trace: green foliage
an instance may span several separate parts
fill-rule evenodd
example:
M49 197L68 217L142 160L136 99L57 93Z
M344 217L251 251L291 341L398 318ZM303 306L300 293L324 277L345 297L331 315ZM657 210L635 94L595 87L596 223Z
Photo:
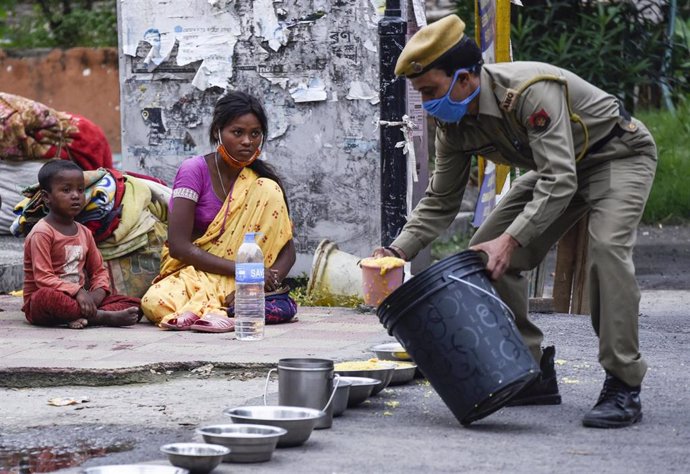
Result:
M12 18L12 13L15 9L16 4L16 0L6 0L0 4L0 47L1 47L9 42L7 38L8 22Z
M357 296L353 296L335 295L324 293L317 291L307 292L308 282L308 276L304 274L301 277L286 279L285 283L291 287L290 295L296 302L300 306L314 306L337 307L360 308L364 303L363 299Z
M31 3L33 8L20 10L18 14L11 15L10 12L17 12L17 0L9 0L10 7L0 7L0 34L3 39L3 48L29 48L52 47L68 48L78 46L96 47L117 46L117 27L116 0L101 0L97 2L90 0L36 0Z
M690 222L690 187L687 182L690 175L690 104L687 100L684 105L678 109L676 115L663 111L645 111L638 114L639 118L645 123L652 133L657 144L659 159L655 179L642 221L648 224L663 223L674 224Z
M466 26L465 30L468 35L473 38L475 37L475 4L476 0L455 0L456 7L455 12L464 22Z
M690 44L687 33L687 19L681 19L673 37L668 38L668 2L663 2L659 11L653 2L632 2L625 0L612 0L608 2L582 2L578 0L535 0L525 2L525 8L513 8L511 40L515 60L530 60L551 63L570 70L603 89L622 98L631 112L639 99L651 106L659 104L661 83L668 84L676 103L690 91L688 80L690 73ZM680 19L685 13L685 7L678 11Z
M467 234L458 234L453 236L448 240L442 240L438 239L432 243L431 250L432 260L437 261L454 254L467 249L469 245L469 242L474 232L473 231Z
M676 67L682 72L674 75L674 80L682 85L683 90L690 90L690 78L687 73L690 69L690 1L687 1L685 7L681 8L675 22L673 47L677 50L672 54L673 61L671 67ZM685 70L685 76L681 73Z
M306 288L304 287L297 287L290 292L290 296L301 306L314 306L358 308L364 304L363 299L356 296L333 295L324 293L316 292L307 293Z

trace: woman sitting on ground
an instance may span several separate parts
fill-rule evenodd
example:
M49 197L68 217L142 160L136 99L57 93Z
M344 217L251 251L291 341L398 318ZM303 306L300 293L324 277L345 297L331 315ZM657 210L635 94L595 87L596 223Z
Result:
M181 330L191 329L209 332L224 332L233 330L234 324L225 314L224 307L233 304L235 285L235 259L246 232L259 232L257 242L263 251L265 264L265 291L272 292L278 290L295 261L296 255L287 201L281 181L271 166L258 159L267 133L267 117L257 98L241 92L230 92L216 102L209 132L210 142L218 147L216 151L184 160L178 170L173 187L173 196L170 203L168 240L162 252L160 273L142 299L142 308L146 317L152 322L168 329Z

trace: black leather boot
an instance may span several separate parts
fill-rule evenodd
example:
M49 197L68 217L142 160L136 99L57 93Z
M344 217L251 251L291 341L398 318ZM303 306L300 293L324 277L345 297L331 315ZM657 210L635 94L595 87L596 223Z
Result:
M639 386L633 387L626 384L622 381L611 374L607 373L603 388L596 404L583 418L583 425L588 427L603 428L619 428L629 426L641 420L642 415L640 395L641 387Z
M507 403L507 406L538 405L557 405L561 403L561 397L559 393L554 362L555 356L555 346L550 346L543 349L540 365L541 375L530 385L526 387Z

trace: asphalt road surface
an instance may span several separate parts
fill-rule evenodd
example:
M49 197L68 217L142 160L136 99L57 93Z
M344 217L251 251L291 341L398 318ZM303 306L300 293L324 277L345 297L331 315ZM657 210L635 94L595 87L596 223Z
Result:
M557 367L563 401L561 406L505 408L467 427L462 427L427 382L420 378L408 385L387 389L358 408L348 409L343 416L335 419L331 429L315 431L303 446L278 450L269 463L247 465L223 464L216 472L414 473L425 472L579 472L615 473L686 472L690 456L690 333L687 322L688 295L682 292L647 292L641 320L641 342L650 367L642 392L644 415L642 423L622 430L598 430L581 427L581 417L595 401L604 377L596 359L596 342L587 317L560 315L538 315L534 317L547 333L547 343L557 344ZM7 458L9 452L53 446L44 457L57 459L56 451L66 455L82 449L125 450L87 459L82 466L160 461L166 462L157 449L166 442L200 440L193 430L200 425L229 421L221 412L229 406L260 404L264 386L261 379L240 380L193 375L166 383L103 387L62 387L2 390L3 433L0 442ZM88 398L87 403L62 407L48 406L47 400L54 397Z

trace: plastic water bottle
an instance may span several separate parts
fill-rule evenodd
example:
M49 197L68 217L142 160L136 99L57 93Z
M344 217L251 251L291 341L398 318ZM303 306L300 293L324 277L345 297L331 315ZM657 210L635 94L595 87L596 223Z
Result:
M238 251L235 274L236 282L235 307L235 331L237 340L262 340L264 335L265 313L264 274L264 259L261 249L255 241L255 233L246 233L243 242Z

